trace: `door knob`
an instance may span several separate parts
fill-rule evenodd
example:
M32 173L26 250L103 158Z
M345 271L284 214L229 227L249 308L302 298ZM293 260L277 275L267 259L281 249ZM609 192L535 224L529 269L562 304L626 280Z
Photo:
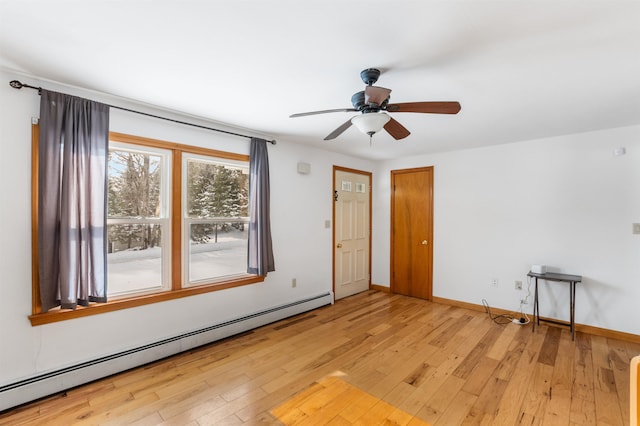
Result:
M337 248L342 248L342 243L338 243L337 246Z
M420 243L423 245L427 245L428 243L428 241L426 240L424 240Z

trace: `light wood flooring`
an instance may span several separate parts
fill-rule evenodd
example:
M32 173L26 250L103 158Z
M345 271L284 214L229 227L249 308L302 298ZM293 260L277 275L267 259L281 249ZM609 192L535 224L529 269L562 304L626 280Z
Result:
M0 414L0 425L83 425L88 424L121 425L354 424L422 424L447 425L470 424L505 425L629 425L629 359L640 352L640 344L577 332L573 342L568 329L541 324L533 334L529 325L497 325L484 313L371 290L328 306L123 373L100 380Z

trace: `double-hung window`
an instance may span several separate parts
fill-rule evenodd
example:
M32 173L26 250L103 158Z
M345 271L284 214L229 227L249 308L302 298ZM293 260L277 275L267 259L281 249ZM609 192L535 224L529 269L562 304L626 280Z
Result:
M110 141L108 159L107 254L107 285L109 298L169 290L171 286L170 266L171 247L170 218L171 150L133 145Z
M183 203L183 268L185 285L190 286L205 282L219 281L245 275L247 270L247 243L249 217L248 176L248 162L236 161L208 156L185 153L183 157L183 177L182 181Z
M213 285L247 277L247 240L249 216L249 165L247 156L145 139L137 141L125 135L112 134L109 147L108 204L108 295L113 298L182 289L205 285Z
M107 285L108 303L92 305L90 309L79 309L74 311L41 313L38 306L38 279L34 279L34 306L31 320L34 325L156 302L263 281L264 277L248 273L249 173L249 156L111 132L108 157L107 231ZM37 151L37 125L34 131L34 146ZM37 192L37 177L33 181Z

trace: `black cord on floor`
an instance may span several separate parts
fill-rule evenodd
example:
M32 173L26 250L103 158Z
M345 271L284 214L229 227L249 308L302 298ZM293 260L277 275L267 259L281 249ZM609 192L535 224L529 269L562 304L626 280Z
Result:
M495 316L495 317L492 315L490 307L486 299L483 299L482 302L485 309L485 311L489 316L491 320L500 325L505 325L513 322L514 317L512 315L508 314L503 314Z

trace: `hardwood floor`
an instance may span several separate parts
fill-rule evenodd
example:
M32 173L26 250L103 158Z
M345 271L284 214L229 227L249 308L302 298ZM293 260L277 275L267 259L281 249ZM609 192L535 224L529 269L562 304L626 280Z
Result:
M474 424L507 425L521 424L548 425L629 425L629 359L640 352L640 344L579 333L573 342L567 329L542 324L533 334L529 325L497 325L484 313L371 290L326 307L279 322L127 372L112 376L46 399L0 414L0 425L81 425L88 424L121 425L348 424L428 424L443 425Z
M271 411L279 420L288 425L323 425L327 424L342 425L360 424L364 425L379 424L420 426L429 424L349 384L340 379L339 376L331 376L322 379Z

